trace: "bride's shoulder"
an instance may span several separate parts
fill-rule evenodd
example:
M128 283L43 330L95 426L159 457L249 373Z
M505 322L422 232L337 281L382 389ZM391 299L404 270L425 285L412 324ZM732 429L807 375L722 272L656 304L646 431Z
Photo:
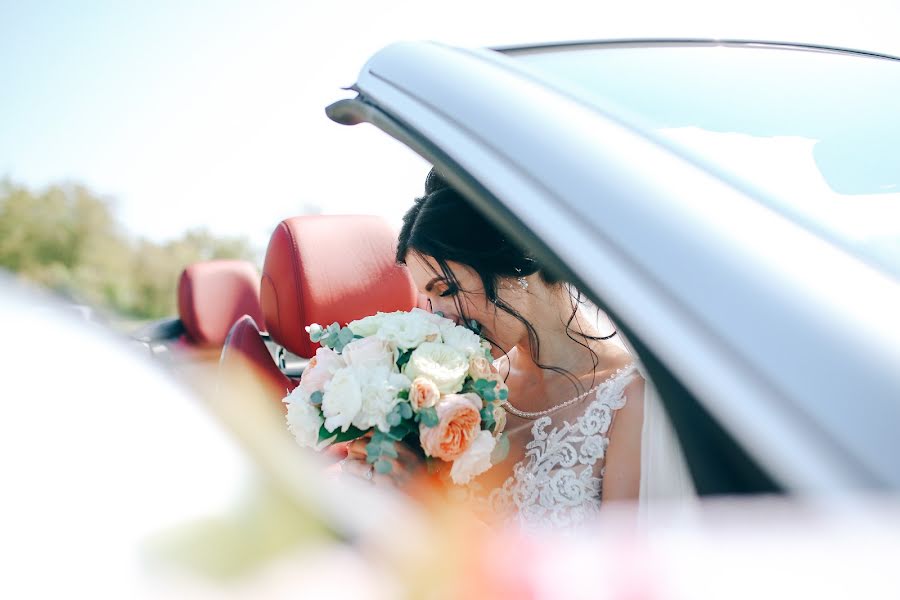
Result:
M637 363L635 357L626 350L615 344L606 344L598 354L599 361L603 367L597 374L600 381L614 378L620 375L630 374L640 378L640 374L637 369Z

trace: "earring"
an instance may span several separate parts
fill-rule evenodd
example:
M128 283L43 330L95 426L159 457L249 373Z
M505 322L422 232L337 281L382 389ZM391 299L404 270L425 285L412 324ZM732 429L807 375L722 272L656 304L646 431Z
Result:
M516 278L519 285L523 290L527 290L528 288L528 282L527 280L524 276Z

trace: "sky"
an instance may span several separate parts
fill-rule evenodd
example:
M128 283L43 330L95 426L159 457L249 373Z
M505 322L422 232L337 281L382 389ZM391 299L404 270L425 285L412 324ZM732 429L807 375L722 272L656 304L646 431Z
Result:
M900 22L900 0L838 1L759 0L747 3L710 0L613 2L465 0L435 4L425 0L314 2L162 0L156 2L75 0L41 1L0 0L0 176L35 187L66 181L82 183L109 200L130 233L159 241L176 237L188 228L205 227L217 234L246 236L261 250L279 220L307 211L384 214L394 225L421 190L428 167L417 155L370 126L342 127L326 119L324 107L352 94L341 89L352 84L365 61L380 48L401 40L435 40L464 47L557 40L659 36L768 39L832 44L900 54L895 25Z

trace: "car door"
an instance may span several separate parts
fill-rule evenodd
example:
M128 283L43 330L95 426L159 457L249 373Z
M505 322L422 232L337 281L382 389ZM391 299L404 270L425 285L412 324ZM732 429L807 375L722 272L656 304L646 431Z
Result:
M698 491L704 494L900 487L900 471L885 457L898 450L887 422L900 422L895 396L900 382L889 365L897 355L895 324L872 325L887 298L900 299L897 285L763 205L748 191L630 125L609 117L546 84L522 66L491 51L465 51L432 44L401 44L384 49L365 66L355 87L358 97L329 106L330 118L345 124L371 122L439 166L453 184L510 235L534 251L542 261L582 289L615 320L633 346L657 389L676 429ZM853 284L836 299L808 265L825 261L833 274ZM792 257L778 256L753 243L759 231L795 249ZM863 413L853 404L860 395L871 400Z

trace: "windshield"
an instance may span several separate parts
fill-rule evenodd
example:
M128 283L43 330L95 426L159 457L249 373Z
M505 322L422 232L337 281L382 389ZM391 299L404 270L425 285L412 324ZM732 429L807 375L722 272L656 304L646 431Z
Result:
M758 46L664 46L577 46L512 54L559 88L619 119L655 133L667 143L752 188L783 213L850 249L855 253L900 277L900 61L845 53Z

